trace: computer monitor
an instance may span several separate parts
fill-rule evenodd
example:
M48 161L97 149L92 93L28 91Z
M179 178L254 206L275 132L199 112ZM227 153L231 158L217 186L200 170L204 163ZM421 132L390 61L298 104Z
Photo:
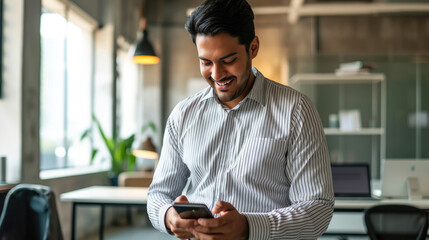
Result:
M371 198L371 190L369 172L369 168L368 164L331 164L334 192L336 199L345 198Z
M429 197L429 159L386 159L382 161L381 184L381 193L382 197L395 198L403 198L418 199L422 197Z

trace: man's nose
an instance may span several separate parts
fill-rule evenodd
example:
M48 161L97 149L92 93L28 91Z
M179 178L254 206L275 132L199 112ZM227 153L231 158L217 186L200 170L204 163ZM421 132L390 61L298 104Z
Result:
M212 70L212 72L211 77L216 81L218 81L222 79L226 76L226 74L225 70L221 64L214 64Z

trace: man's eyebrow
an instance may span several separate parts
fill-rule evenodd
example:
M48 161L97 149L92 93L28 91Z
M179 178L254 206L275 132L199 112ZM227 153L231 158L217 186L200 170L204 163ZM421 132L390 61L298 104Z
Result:
M231 53L227 55L220 58L220 60L222 60L228 58L237 54L237 52L232 52L234 53ZM198 58L205 61L212 61L203 57L199 56Z
M210 61L210 60L200 56L198 58L205 61Z
M225 56L220 58L220 60L222 60L228 58L237 54L237 52L232 52L234 53L231 53Z

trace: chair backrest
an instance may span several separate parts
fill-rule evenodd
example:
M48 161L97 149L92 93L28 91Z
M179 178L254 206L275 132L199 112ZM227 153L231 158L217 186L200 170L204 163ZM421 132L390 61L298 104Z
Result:
M54 194L49 187L40 185L20 184L9 191L6 197L2 213L0 219L0 239L7 239L19 240L23 239L46 240L57 239L62 240L63 238L56 207L55 198Z
M122 172L118 177L118 186L135 187L149 187L152 181L153 177L153 172L139 171L137 172Z
M368 234L372 240L383 240L387 239L392 240L422 240L426 239L428 227L428 217L425 211L415 207L406 205L379 205L368 209L365 213L365 223L367 228Z

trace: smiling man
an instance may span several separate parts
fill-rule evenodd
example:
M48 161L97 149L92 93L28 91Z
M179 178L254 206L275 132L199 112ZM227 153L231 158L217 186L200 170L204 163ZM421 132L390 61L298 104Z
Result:
M209 85L206 89L180 102L173 110L167 122L161 155L148 196L148 211L152 224L158 229L182 239L315 239L325 231L331 219L334 201L329 157L325 138L318 114L307 97L292 89L265 78L256 68L252 68L252 60L258 55L259 41L254 29L254 16L250 6L245 0L207 0L192 13L185 26L197 48L201 73ZM204 203L216 214L217 218L182 219L172 206L173 201L183 203ZM181 194L189 179L186 195Z
M233 37L227 33L221 33L213 36L198 34L195 40L201 64L200 68L202 75L212 87L216 96L221 103L232 109L251 91L255 77L251 71L251 61L257 54L259 47L259 42L256 36L250 44L250 53L239 41L237 37Z

